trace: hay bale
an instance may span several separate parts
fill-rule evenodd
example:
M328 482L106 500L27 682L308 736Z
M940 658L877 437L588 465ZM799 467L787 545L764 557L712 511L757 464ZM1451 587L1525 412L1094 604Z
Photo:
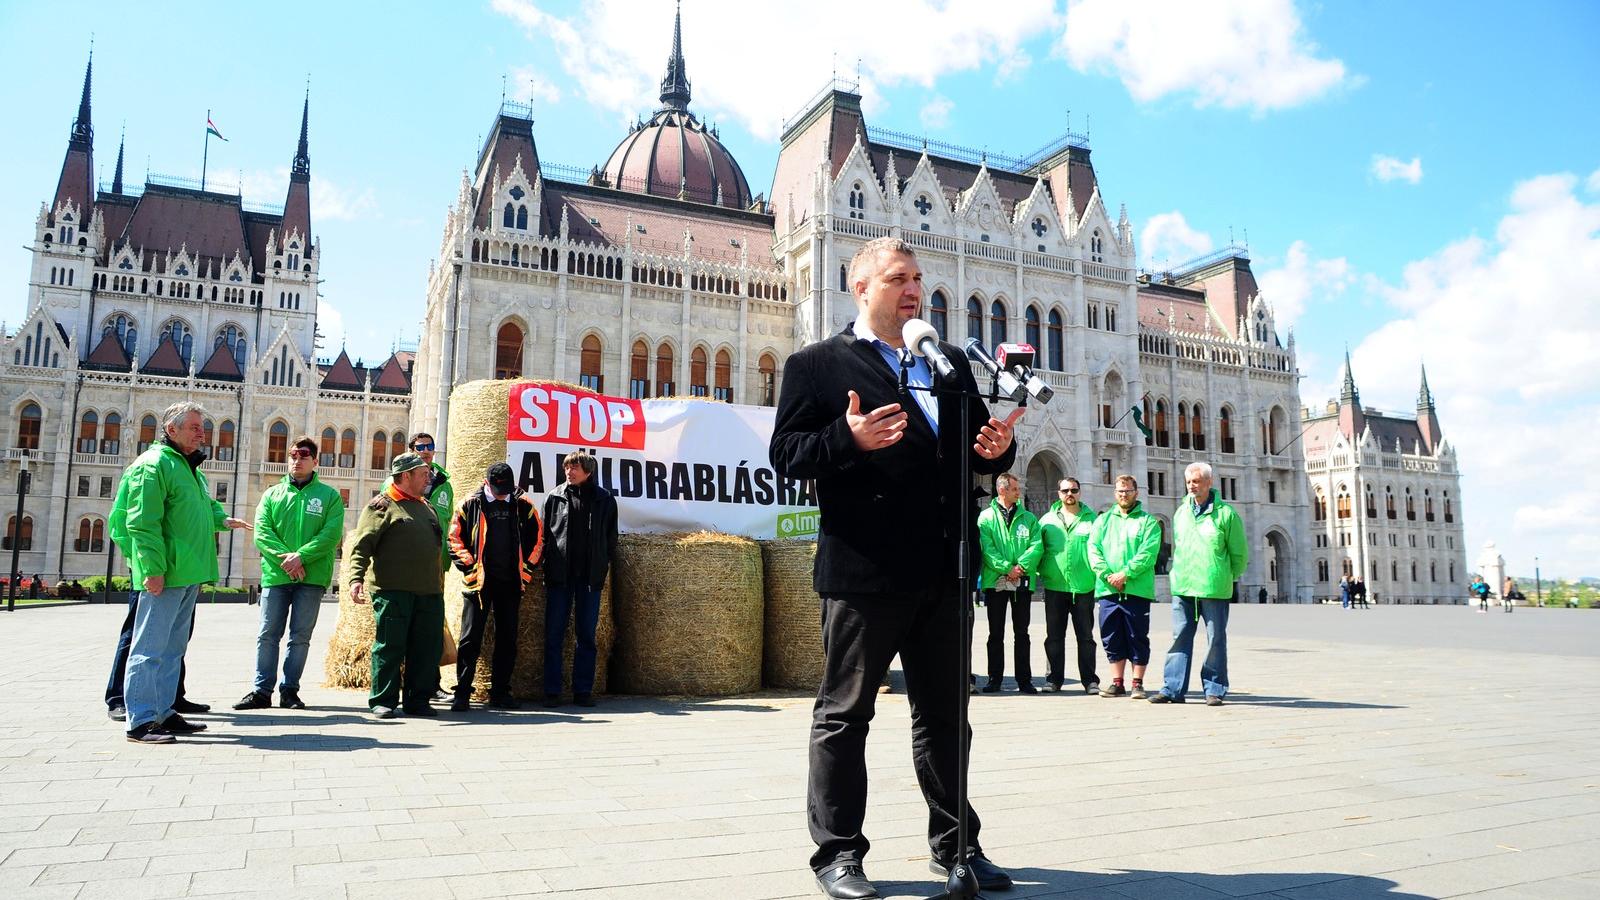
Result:
M751 539L719 533L703 532L688 534L622 534L613 568L617 627L613 677L614 688L622 692L646 694L724 695L754 691L760 687L762 656L762 560L759 546Z
M326 687L369 689L371 682L371 648L375 634L375 620L371 603L357 604L350 600L346 565L354 540L354 529L346 533L339 562L338 590L339 606L338 620L325 657Z
M763 684L770 688L816 690L821 680L824 664L821 634L821 599L813 590L813 570L816 551L816 541L793 539L761 541L764 593Z

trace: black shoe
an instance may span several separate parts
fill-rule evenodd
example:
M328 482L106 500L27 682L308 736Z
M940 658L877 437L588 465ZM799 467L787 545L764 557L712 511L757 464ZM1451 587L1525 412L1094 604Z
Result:
M1023 694L1038 694L1038 689L1030 682L1019 683L1018 687L1018 691Z
M1002 682L998 679L989 679L980 691L987 694L997 693L1001 690Z
M234 710L246 710L271 708L271 695L252 691L244 696L241 700L232 705Z
M173 704L172 708L175 713L192 714L201 714L209 712L212 707L208 704L198 703L186 699L182 699L177 701Z
M860 864L844 863L835 865L818 873L816 877L817 885L824 895L841 900L862 900L881 897L875 887L866 877Z
M404 707L405 713L409 716L421 717L425 718L436 717L440 714L428 704L419 704L421 705L408 706Z
M295 709L299 710L307 708L295 690L280 689L279 696L279 707L286 709Z
M454 696L449 708L453 712L458 712L469 711L471 707L469 695L459 694Z
M578 707L591 708L596 707L596 703L591 693L574 693L574 702Z
M1147 701L1154 704L1185 703L1185 698L1172 696L1162 691L1149 696Z
M980 852L975 852L968 860L968 864L976 877L981 890L1005 890L1013 887L1013 881L1009 874L992 863ZM945 877L949 877L949 868L935 859L930 859L929 869L935 874Z
M115 721L126 721L126 709L124 705L119 705L108 707L107 714L109 719Z
M198 733L206 730L208 726L202 723L190 723L175 712L158 724L157 729L163 732L174 735L181 735Z
M176 743L176 739L173 734L160 730L155 722L140 725L126 732L126 739L132 743L156 745Z
M498 709L517 710L521 708L521 703L510 696L490 696L488 703L489 707Z
M550 694L548 693L544 695L542 703L545 708L556 708L561 705L560 696L557 694Z
M1207 706L1221 706L1224 702L1222 697L1218 695L1208 694L1205 701Z

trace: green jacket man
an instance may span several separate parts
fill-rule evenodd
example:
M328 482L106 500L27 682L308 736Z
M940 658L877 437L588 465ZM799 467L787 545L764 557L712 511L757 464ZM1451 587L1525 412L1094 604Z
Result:
M255 519L255 541L261 552L262 577L261 586L265 588L286 584L304 584L326 587L331 585L335 553L343 537L344 505L338 491L320 480L313 470L304 486L296 487L290 475L268 488L259 501ZM303 578L295 579L284 571L282 557L297 552L304 569Z
M1095 588L1096 578L1088 560L1088 545L1097 515L1096 511L1082 503L1075 515L1066 514L1061 500L1057 500L1039 521L1042 549L1038 572L1046 590L1073 593L1091 593Z

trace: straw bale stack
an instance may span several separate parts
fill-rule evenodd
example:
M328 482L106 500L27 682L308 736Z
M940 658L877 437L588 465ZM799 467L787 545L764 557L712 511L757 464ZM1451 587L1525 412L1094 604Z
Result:
M356 533L352 530L345 535L339 566L339 606L337 623L325 657L326 686L332 687L369 690L371 682L371 647L375 634L375 621L371 603L357 604L350 600L347 577L349 557Z
M688 534L622 534L614 566L617 631L613 673L615 689L625 693L711 696L750 692L760 688L762 657L762 561L759 545L750 539L721 533L703 532Z
M816 551L816 541L793 539L761 541L764 585L764 621L763 684L770 688L816 690L822 677L824 661L821 637L821 600L813 589L813 569Z

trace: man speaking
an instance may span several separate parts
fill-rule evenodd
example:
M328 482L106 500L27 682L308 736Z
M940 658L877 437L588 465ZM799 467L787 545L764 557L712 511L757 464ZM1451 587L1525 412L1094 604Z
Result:
M930 811L928 833L934 873L946 875L958 856L958 739L970 744L971 734L957 735L958 704L967 702L967 673L961 670L960 641L969 640L967 599L958 597L957 550L963 524L976 518L969 485L961 482L961 453L969 454L975 474L1004 472L1014 460L1013 427L1021 408L1003 420L990 417L965 359L951 344L937 344L954 365L952 388L970 392L973 398L898 389L902 328L921 311L922 275L912 248L897 238L868 241L852 259L848 277L858 308L857 320L838 334L794 353L786 363L770 451L774 469L784 476L814 479L821 516L813 587L821 597L825 666L814 709L809 752L808 819L817 849L810 860L821 890L831 898L879 897L861 866L870 844L862 832L867 790L865 741L880 685L895 654L901 658L912 715L914 767ZM978 816L966 808L972 868L984 890L1010 887L1010 877L981 854ZM918 356L906 379L912 386L936 383L929 361ZM960 434L962 402L969 404L971 433ZM976 540L969 547L976 572Z

